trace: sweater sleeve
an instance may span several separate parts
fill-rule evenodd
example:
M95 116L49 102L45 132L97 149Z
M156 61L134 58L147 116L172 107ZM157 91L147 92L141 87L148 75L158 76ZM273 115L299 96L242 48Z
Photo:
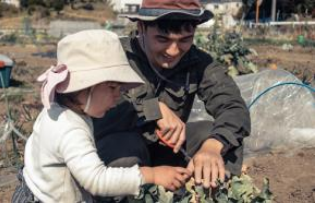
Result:
M106 167L97 154L94 140L89 136L89 132L82 129L68 131L60 140L59 151L71 173L79 184L87 191L94 195L103 196L135 195L139 194L139 189L141 184L142 176L138 166L136 165L130 168L116 168Z

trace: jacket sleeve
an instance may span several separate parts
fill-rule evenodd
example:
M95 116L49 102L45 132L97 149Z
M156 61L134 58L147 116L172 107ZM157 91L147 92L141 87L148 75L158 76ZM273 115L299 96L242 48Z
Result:
M227 73L226 69L216 64L209 64L203 71L198 91L198 96L205 104L206 111L215 118L214 127L211 129L210 136L220 141L224 144L224 153L228 151L230 148L240 146L242 143L243 138L249 135L251 126L250 123L250 115L245 103L241 96L239 88L233 80Z

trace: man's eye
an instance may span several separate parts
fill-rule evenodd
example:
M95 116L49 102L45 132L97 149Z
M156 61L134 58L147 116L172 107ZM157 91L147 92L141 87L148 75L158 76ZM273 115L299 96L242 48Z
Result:
M157 41L162 42L168 42L168 39L167 38L159 37L158 36Z
M184 43L190 42L194 39L192 38L184 38L186 39L182 39L181 42Z

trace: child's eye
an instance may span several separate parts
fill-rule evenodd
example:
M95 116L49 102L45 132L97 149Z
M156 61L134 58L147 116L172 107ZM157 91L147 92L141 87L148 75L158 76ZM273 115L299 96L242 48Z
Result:
M114 89L115 89L119 86L110 85L109 88Z
M109 84L108 87L112 90L116 90L120 88L120 85L118 84Z
M113 82L109 82L108 85L109 88L113 90L120 89L121 85L121 83Z

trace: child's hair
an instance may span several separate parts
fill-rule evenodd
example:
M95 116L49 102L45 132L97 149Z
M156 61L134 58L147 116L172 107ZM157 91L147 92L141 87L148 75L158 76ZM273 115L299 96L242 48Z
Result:
M83 104L79 101L78 96L81 92L86 90L87 89L79 91L68 93L62 94L60 93L56 93L55 98L57 103L60 105L68 108L79 114L80 114L84 115L85 113L81 107L79 106Z

